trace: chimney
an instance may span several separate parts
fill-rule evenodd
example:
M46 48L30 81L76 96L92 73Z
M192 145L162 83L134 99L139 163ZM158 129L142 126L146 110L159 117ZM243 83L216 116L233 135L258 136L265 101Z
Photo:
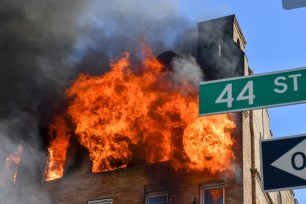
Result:
M198 23L198 38L197 59L204 73L206 81L231 77L242 76L246 73L244 70L247 70L245 63L246 60L244 50L246 42L235 15L231 15L225 17L219 18Z

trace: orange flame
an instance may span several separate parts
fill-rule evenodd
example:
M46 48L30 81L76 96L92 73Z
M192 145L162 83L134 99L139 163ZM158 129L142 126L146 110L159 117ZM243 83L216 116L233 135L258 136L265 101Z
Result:
M214 189L209 189L209 192L212 197L214 204L218 204L218 200L220 199L223 194L223 189L221 188L216 188Z
M66 155L69 142L68 128L63 117L59 116L58 115L55 119L55 123L50 126L49 130L49 134L51 138L51 140L48 149L48 162L46 166L45 173L45 180L48 181L60 178L63 176L65 160L66 160Z
M71 99L68 111L76 128L74 133L79 137L79 142L89 150L91 159L93 163L92 172L106 171L125 167L136 159L149 163L167 161L171 161L174 167L200 171L206 169L213 173L221 172L230 167L231 163L235 158L231 149L234 144L230 134L235 127L234 123L227 114L205 117L198 117L198 102L197 89L187 82L176 84L171 72L161 72L164 66L158 62L149 49L145 48L143 52L144 58L140 65L132 66L129 53L124 53L118 60L111 63L111 70L106 74L99 76L93 76L82 74L78 78L67 91L66 95ZM49 167L58 162L63 163L63 154L60 160L52 158ZM59 155L66 145L57 153L57 148L50 148L50 153ZM63 145L61 140L53 140L52 145ZM139 69L141 67L142 73L134 73L135 67ZM60 136L64 139L68 136Z

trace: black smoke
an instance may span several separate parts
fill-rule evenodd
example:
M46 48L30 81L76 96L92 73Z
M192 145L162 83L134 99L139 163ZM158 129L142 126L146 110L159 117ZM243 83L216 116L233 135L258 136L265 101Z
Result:
M117 0L113 1L108 0L102 1L85 1L77 0L69 1L49 0L45 1L33 0L18 1L14 0L2 0L0 12L0 110L5 110L23 107L34 109L41 103L45 101L60 100L65 89L74 78L81 72L85 72L93 74L99 74L104 72L110 60L124 51L137 52L142 41L147 42L156 54L167 49L173 49L179 52L192 52L196 45L195 24L192 29L187 20L179 15L175 1L157 1L144 3L136 0L122 1Z

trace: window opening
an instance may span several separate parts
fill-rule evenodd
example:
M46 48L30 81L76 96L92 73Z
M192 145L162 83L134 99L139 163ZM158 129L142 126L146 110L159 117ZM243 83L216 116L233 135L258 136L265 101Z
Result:
M205 186L203 187L202 188L202 200L201 204L224 204L224 190L223 186Z
M96 200L88 201L88 204L113 204L113 199L99 199L101 200Z
M168 204L168 193L166 192L154 192L152 193L148 193L146 196L146 204Z

